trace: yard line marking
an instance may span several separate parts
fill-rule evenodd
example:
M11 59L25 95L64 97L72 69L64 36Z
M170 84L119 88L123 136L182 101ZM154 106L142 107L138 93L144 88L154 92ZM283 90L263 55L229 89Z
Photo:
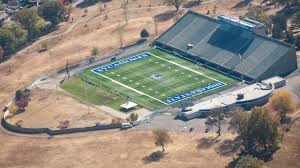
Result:
M210 79L214 81L220 82L221 83L225 85L227 85L227 84L221 81L214 78L208 76L200 72L187 67L172 61L162 58L154 54L146 52L149 54L155 57L170 63L178 66L182 68L193 72L200 75Z
M115 80L104 75L103 74L97 73L99 75L105 78L110 80L115 83L120 85L126 88L142 95L144 95L148 97L158 101L164 104L169 105L163 101L160 100L147 94L133 88L129 86Z

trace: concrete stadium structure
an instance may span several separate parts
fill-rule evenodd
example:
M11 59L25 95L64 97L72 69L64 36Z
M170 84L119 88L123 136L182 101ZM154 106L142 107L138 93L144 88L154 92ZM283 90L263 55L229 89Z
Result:
M274 87L274 83L256 83L240 89L227 94L218 96L212 99L201 102L191 107L189 111L184 111L179 113L178 116L181 118L188 120L199 117L206 117L211 111L215 110L226 113L226 112L231 111L238 107L241 107L245 109L249 109L255 106L258 106L263 105L267 102L268 102L269 97L273 94L275 88Z
M248 83L253 83L275 76L279 76L284 77L298 68L296 58L296 51L294 46L262 35L261 28L259 33L256 31L255 24L245 21L238 21L221 15L218 20L190 11L152 43L152 46L193 61L211 69L213 69L222 73L247 82Z

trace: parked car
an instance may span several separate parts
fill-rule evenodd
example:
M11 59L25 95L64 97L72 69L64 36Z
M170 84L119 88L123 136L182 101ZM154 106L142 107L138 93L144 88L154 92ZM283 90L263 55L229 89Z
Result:
M124 123L121 123L121 129L127 129L132 128L133 125L130 123L126 123L128 122Z

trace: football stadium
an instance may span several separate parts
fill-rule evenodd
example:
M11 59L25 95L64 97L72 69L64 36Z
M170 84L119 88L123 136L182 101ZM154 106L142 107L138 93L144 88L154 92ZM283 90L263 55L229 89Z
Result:
M134 101L147 107L154 108L161 107L164 105L170 105L195 96L202 97L225 89L237 83L238 81L232 78L219 73L197 65L181 58L156 49L155 49L142 53L98 67L85 71L82 77L83 79L93 83L99 84L129 97Z
M276 76L284 77L297 69L296 50L292 45L270 38L265 35L265 28L263 24L250 19L238 20L224 16L219 16L217 20L191 11L189 11L165 32L152 42L152 49L118 60L86 70L81 75L82 80L95 85L107 88L125 96L132 101L150 109L158 109L168 105L172 105L191 98L198 99L211 95L235 86L241 83L251 84L257 82Z

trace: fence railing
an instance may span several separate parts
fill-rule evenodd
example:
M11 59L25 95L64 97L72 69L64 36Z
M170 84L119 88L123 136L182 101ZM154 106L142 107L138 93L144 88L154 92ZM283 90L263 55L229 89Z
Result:
M8 122L3 118L1 122L2 127L11 132L23 134L47 134L50 136L59 135L76 133L93 131L102 130L115 129L119 129L121 128L121 124L120 123L116 124L100 125L96 124L95 126L86 127L76 128L70 128L58 130L54 130L47 128L24 128L19 126L13 125Z

